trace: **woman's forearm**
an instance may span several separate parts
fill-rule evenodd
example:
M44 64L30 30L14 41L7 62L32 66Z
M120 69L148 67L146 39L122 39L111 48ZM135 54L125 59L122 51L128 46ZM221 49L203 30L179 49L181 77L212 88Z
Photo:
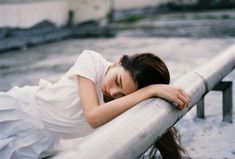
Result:
M104 104L99 105L98 95L97 97L96 91L95 84L91 81L85 78L80 77L78 80L79 90L79 94L86 119L92 128L96 128L108 122L119 115L126 111L140 102L150 97L160 97L172 102L179 104L179 109L183 109L188 103L189 99L185 92L181 89L174 86L163 84L154 84L140 89L132 93Z
M165 84L153 84L138 90L137 91L133 93L104 104L94 110L94 116L96 120L96 127L106 123L137 104L145 99L152 97L160 97L169 101L177 104L179 109L181 110L187 106L190 100L187 94L180 88L173 86Z
M152 90L153 92L152 86L149 86L138 90L135 92L120 98L114 100L107 103L103 104L98 107L95 107L91 113L91 117L93 120L93 126L91 127L98 127L108 122L116 117L134 106L145 99L149 98L149 97L153 96Z

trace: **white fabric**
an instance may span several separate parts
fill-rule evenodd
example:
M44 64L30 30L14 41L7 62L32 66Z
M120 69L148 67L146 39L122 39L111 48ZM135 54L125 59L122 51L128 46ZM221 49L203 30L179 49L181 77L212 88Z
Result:
M85 50L78 58L74 65L72 67L58 82L54 83L41 79L38 86L26 86L21 88L16 87L7 92L0 92L0 158L9 159L21 158L28 159L32 159L47 156L52 152L59 149L57 143L60 137L66 138L70 138L86 136L93 131L85 119L78 93L78 89L77 82L74 77L78 75L88 78L95 83L100 103L104 102L101 90L101 83L109 66L112 64L104 59L101 55L96 52L88 50Z
M36 95L36 100L39 106L39 111L44 122L49 129L61 135L65 138L78 137L84 136L93 131L93 130L88 123L84 117L84 114L80 103L80 99L78 93L78 88L76 79L76 75L80 75L89 79L95 83L98 96L101 103L103 102L103 96L101 90L101 83L104 76L108 68L112 63L105 60L101 55L96 52L88 50L85 50L78 58L74 65L72 67L57 83L53 84L52 83L44 84L46 82L38 84L41 86Z
M7 92L0 92L0 159L38 159L39 157L43 157L52 155L58 148L58 136L54 133L46 129L42 121L38 117L36 109L36 104L34 99L36 90L40 87L37 86L26 86L21 88L17 87L13 88Z

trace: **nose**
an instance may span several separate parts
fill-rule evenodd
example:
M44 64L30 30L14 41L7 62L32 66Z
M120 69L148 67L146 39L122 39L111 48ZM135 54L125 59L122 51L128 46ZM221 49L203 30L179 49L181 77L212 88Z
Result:
M110 88L109 92L111 97L116 98L117 98L121 97L121 93L119 88L115 87L111 87L113 88Z

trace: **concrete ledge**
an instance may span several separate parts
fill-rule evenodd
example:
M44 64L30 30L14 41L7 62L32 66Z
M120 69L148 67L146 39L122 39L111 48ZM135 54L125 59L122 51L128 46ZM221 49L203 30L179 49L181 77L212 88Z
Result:
M64 27L57 27L52 23L48 21L43 21L34 26L30 28L25 29L19 28L0 28L0 52L12 50L17 49L25 48L45 43L53 42L65 39L72 38L77 38L98 37L111 37L115 36L115 32L111 29L108 27L102 26L98 24L100 23L93 21L91 21L77 25L67 25Z

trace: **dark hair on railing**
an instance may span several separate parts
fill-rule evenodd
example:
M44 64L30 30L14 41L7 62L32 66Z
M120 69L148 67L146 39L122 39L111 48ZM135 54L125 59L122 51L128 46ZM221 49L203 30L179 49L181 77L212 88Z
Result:
M157 56L151 53L143 53L139 54L136 54L131 56L125 55L121 58L121 66L130 73L133 79L136 83L137 84L137 88L139 89L152 84L169 84L170 82L170 76L169 71L165 63ZM153 149L158 149L160 152L163 158L166 159L170 158L178 159L182 158L182 154L185 154L187 156L186 152L182 146L181 148L180 141L180 137L177 132L176 128L171 128L157 141L153 144ZM154 158L155 154L151 154L152 158Z

